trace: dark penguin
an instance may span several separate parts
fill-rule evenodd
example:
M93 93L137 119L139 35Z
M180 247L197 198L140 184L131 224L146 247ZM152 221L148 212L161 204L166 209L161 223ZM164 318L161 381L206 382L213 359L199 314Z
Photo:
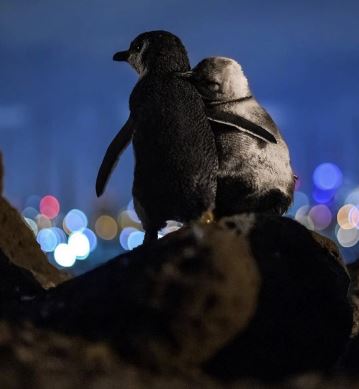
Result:
M162 31L154 31L141 34L132 42L129 49L115 54L113 59L117 61L126 61L139 73L140 78L130 96L130 116L124 127L112 142L106 153L97 178L96 188L98 196L102 193L111 172L121 153L132 139L135 157L135 167L133 189L133 194L135 209L143 225L145 232L145 242L157 238L157 231L162 228L167 220L174 220L188 222L195 220L214 208L217 182L218 163L214 136L206 116L204 104L197 90L188 80L178 77L177 73L189 71L190 67L186 51L179 38L168 32Z
M226 216L246 211L267 212L282 214L287 211L293 197L295 178L291 167L289 154L287 146L273 120L252 95L249 85L240 65L232 59L223 57L210 57L202 61L191 71L183 75L191 80L197 88L206 104L206 111L215 135L218 153L219 169L216 208L215 213L217 217Z

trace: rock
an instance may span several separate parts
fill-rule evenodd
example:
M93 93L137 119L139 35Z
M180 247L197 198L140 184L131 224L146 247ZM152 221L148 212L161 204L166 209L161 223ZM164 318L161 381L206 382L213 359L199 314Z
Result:
M143 369L127 363L120 358L109 345L102 342L93 343L79 338L39 329L29 325L15 327L4 321L0 321L0 389L72 389L79 386L90 389L112 389L119 388L142 389L178 389L199 388L214 389L218 388L231 389L290 389L353 389L358 388L359 382L353 378L338 376L325 376L321 374L312 372L269 385L253 380L238 380L232 383L219 382L204 375L199 371L167 375L161 374Z
M260 281L256 265L249 251L247 242L241 237L231 234L219 226L196 225L171 234L149 246L144 246L117 258L90 272L57 287L31 303L28 309L30 319L38 325L64 332L83 336L96 340L107 340L131 361L160 370L179 369L198 366L246 327L255 310Z
M69 276L58 270L49 263L45 254L43 253L35 239L34 235L15 208L12 207L6 199L2 196L3 182L3 167L0 153L0 248L5 256L14 264L30 271L41 285L46 288L55 286L69 278Z
M348 297L349 278L345 268L334 254L315 239L307 229L295 221L287 218L267 215L241 215L224 219L221 223L240 235L246 236L260 271L262 282L256 313L246 330L233 339L206 363L204 367L208 373L225 380L246 376L259 377L263 379L276 379L306 371L322 371L332 368L343 351L351 333L352 323L352 307Z
M350 282L350 276L349 271L342 258L340 254L338 246L331 240L328 238L314 231L312 231L310 232L313 238L319 243L322 248L329 252L331 255L338 263L343 269L344 271L343 276L344 280L348 280L348 276Z
M126 388L137 389L160 388L197 388L201 387L210 389L219 387L214 381L198 373L194 375L159 375L136 367L121 360L109 345L101 342L89 342L78 337L73 337L39 329L29 325L14 327L3 321L0 321L0 389L72 389L79 386L90 389L105 389Z
M17 266L10 262L0 249L0 273L1 277L0 288L0 318L5 316L8 317L15 317L18 312L16 308L19 302L32 299L40 293L41 293L43 289L30 272L23 268Z
M350 293L353 304L354 310L354 323L352 332L352 336L357 336L359 333L359 260L357 260L349 265L348 268L351 278Z

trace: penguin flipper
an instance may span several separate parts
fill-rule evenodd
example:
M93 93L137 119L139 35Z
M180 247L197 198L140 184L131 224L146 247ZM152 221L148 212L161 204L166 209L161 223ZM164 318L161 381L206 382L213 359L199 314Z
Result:
M133 121L131 117L130 117L112 141L107 150L100 167L97 175L96 184L96 191L97 197L100 197L104 191L110 176L116 166L118 162L120 157L127 147L131 141L133 134L134 130Z
M268 143L277 143L275 136L269 131L261 126L241 116L235 115L229 115L227 113L226 117L220 118L216 118L208 116L209 121L220 123L229 127L233 129L234 128L243 132L246 132Z

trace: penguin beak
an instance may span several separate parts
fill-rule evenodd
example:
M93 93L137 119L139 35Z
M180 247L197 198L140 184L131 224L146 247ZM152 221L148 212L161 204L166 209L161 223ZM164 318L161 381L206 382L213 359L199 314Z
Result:
M122 52L118 52L113 55L113 60L116 61L126 61L126 62L128 61L129 53L128 51L120 51Z

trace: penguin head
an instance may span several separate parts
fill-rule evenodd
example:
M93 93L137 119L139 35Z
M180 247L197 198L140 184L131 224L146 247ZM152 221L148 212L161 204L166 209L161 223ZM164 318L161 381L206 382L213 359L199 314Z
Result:
M126 61L133 67L141 77L149 71L154 72L183 72L188 71L190 67L186 49L178 37L166 31L152 31L143 33L138 36L132 41L128 50L115 53L112 60L119 61Z
M214 101L228 101L243 98L251 95L247 79L243 73L241 65L231 58L221 57L209 57L198 63L197 66L190 71L181 75L191 80L205 100Z

